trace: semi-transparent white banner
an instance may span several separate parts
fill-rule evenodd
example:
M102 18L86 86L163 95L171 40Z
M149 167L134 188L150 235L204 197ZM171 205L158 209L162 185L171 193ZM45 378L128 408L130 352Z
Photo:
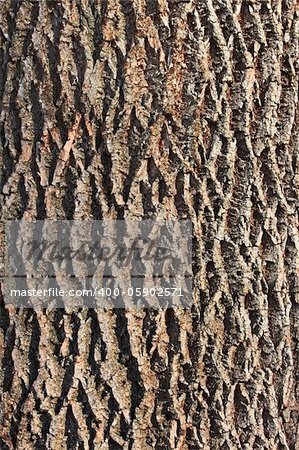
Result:
M47 220L34 222L22 221L10 221L5 224L5 256L3 286L6 305L30 308L100 307L107 308L151 308L192 307L192 226L190 221L114 221L110 220L98 221L54 221Z

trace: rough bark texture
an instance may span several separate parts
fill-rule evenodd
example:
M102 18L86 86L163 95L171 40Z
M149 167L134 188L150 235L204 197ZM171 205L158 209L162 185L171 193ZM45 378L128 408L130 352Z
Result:
M1 0L1 83L2 209L3 219L61 218L190 218L194 226L194 305L191 311L176 310L160 311L91 310L46 312L1 309L2 393L0 449L129 449L228 449L299 449L298 407L299 401L298 365L299 313L297 199L298 181L298 62L299 6L294 0L109 0L17 1Z

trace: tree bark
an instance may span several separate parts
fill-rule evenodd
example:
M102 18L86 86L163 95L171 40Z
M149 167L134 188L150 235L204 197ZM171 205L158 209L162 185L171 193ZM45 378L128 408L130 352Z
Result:
M93 309L40 311L7 309L2 301L1 316L2 379L1 450L12 449L123 449L127 450L204 449L299 449L298 323L299 316L298 251L298 147L299 143L298 64L299 9L296 0L105 0L1 1L1 108L0 127L2 154L2 219L100 219L189 218L194 225L193 302L192 310L101 310Z

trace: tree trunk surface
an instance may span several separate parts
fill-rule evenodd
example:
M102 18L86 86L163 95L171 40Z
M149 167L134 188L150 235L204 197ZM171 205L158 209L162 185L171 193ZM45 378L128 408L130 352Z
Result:
M299 8L296 0L98 0L28 1L1 0L0 128L2 157L1 190L2 220L19 219L190 219L193 224L193 309L150 310L94 309L38 311L1 307L1 449L187 450L208 449L214 450L299 449L299 382L298 183L299 112L298 108Z

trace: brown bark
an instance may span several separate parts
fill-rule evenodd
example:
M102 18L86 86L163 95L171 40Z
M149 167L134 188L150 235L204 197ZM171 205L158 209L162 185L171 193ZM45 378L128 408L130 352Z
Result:
M44 311L1 309L2 377L1 449L214 449L299 449L298 406L298 315L298 141L298 49L299 17L297 1L197 0L115 0L1 1L1 80L2 220L14 219L191 218L194 228L194 304L191 311L112 310Z

